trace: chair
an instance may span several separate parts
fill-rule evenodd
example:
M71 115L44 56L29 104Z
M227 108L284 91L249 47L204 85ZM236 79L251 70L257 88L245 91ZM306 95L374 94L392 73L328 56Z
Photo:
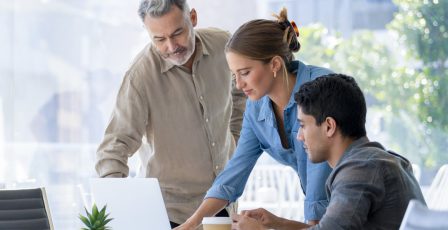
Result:
M42 230L46 229L53 230L54 228L52 223L45 190L44 188L38 188L34 189L4 190L0 190L0 229L17 229Z
M415 178L416 178L417 182L419 182L420 184L421 174L421 169L419 165L417 164L412 164L413 173Z
M299 178L297 174L292 168L281 165L256 165L250 175L243 193L239 201L239 210L244 210L262 207L276 214L285 218L303 221L303 210L304 196L301 187Z
M444 164L438 171L434 179L425 195L425 199L427 204L430 209L437 210L448 210L448 198L447 194L448 188L448 164Z
M401 224L400 230L444 230L448 229L448 211L444 211L430 210L423 204L417 200L410 200L409 204Z

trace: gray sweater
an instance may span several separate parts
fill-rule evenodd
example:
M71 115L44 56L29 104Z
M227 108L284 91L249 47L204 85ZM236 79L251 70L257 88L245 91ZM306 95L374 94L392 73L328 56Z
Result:
M370 142L365 136L353 142L346 151L328 178L326 184L328 198L330 202L325 214L319 224L309 229L330 229L334 230L341 229L398 229L400 225L408 204L411 199L417 199L424 203L424 199L418 183L413 175L411 163L405 158L395 153L386 151L382 145L376 142Z

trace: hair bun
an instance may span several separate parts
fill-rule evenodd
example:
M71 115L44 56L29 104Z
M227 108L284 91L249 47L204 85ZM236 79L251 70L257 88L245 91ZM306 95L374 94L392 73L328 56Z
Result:
M287 10L284 6L278 15L277 14L273 14L273 16L277 18L277 22L281 25L281 27L284 31L284 35L283 40L285 43L289 45L289 49L293 52L296 52L300 50L300 44L298 40L299 35L299 31L294 21L289 22L287 15Z
M294 21L288 22L290 21L285 21L288 23L289 23L288 29L288 33L290 38L288 40L289 47L292 52L296 52L300 50L300 44L298 40L299 34L300 36L298 28Z

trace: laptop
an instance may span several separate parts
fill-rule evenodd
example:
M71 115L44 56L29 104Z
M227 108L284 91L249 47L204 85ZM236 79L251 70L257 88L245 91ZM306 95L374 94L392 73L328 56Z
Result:
M100 209L107 204L106 213L110 213L109 217L114 219L107 225L115 230L143 230L148 229L167 230L171 229L168 217L157 178L92 178L90 181L91 191L93 196L93 200Z

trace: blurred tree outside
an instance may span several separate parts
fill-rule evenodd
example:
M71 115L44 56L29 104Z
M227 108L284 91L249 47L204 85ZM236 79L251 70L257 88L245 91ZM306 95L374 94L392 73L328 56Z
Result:
M400 11L389 25L388 28L397 34L400 42L406 44L406 52L408 60L416 60L418 64L415 72L421 73L416 76L415 84L420 84L417 91L419 110L418 115L421 121L428 125L442 128L444 131L448 131L448 116L446 116L448 105L448 98L446 93L448 88L448 78L447 80L448 69L448 1L442 0L393 0L399 6Z
M338 72L344 73L355 77L365 94L370 111L382 114L382 131L388 141L384 143L387 147L408 157L412 162L428 168L437 168L441 165L448 163L448 115L448 48L448 1L426 0L394 0L399 9L393 20L387 27L387 36L375 34L369 31L359 31L346 40L336 32L331 33L321 25L312 25L301 29L300 41L303 48L297 55L298 59L310 64L326 67Z

